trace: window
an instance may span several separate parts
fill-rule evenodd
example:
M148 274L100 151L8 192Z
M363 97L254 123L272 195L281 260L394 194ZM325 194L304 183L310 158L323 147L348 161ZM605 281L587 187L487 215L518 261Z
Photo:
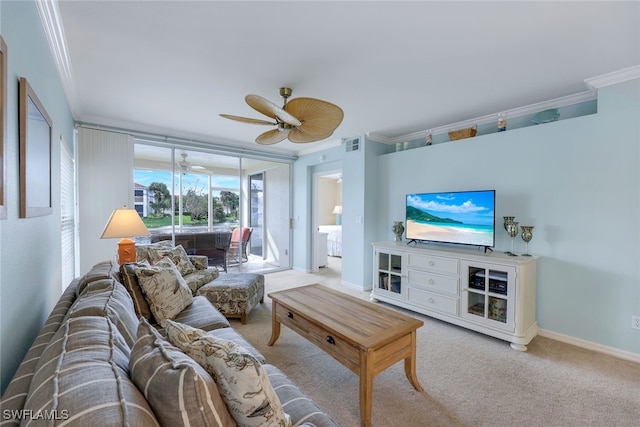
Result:
M135 209L140 213L151 234L178 233L202 233L229 232L238 227L255 227L259 229L252 233L250 247L253 255L242 262L231 265L229 271L261 271L290 266L290 238L289 221L290 165L286 163L251 159L178 147L167 147L139 142L135 143L134 178ZM270 224L263 224L263 185L268 176L272 179L278 192L273 193L274 205L285 214L274 215ZM269 250L263 250L263 236L269 236L271 240ZM255 186L259 184L259 192L252 191Z

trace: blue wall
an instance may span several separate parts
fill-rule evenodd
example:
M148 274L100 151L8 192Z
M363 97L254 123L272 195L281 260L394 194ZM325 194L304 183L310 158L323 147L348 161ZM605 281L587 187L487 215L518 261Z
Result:
M631 329L631 316L640 314L640 238L640 123L640 79L599 89L597 114L396 153L380 157L378 183L385 209L379 217L380 239L390 239L389 225L393 220L403 218L404 193L415 192L496 189L496 212L498 219L496 250L510 249L510 239L500 225L503 216L515 215L520 225L535 225L530 251L539 256L537 288L537 317L540 327L547 331L634 353L640 353L640 331ZM517 240L516 251L524 251L524 242Z
M73 141L73 119L48 46L40 19L34 2L1 1L0 6L0 31L7 45L8 88L6 156L7 180L7 219L0 222L0 368L3 391L61 293L60 208L59 188L60 184L60 138L70 145ZM21 76L26 78L53 121L52 136L52 193L53 215L26 219L19 219L19 178L18 81Z
M509 250L512 242L501 226L502 216L513 215L520 224L536 226L529 251L538 256L537 317L540 326L547 335L590 346L594 344L640 355L640 331L631 329L631 316L640 314L640 150L640 80L634 80L599 89L597 112L590 107L587 115L536 126L532 126L388 154L380 144L368 141L360 152L344 153L344 147L324 153L343 159L343 282L367 289L371 286L371 242L378 240L393 240L391 226L395 220L404 220L405 193L418 192L496 189L497 226L496 250ZM306 249L309 235L302 222L294 231L294 267L310 269L310 257ZM294 185L294 217L310 216L310 186L308 181L303 185ZM293 167L299 178L318 164L319 155L314 153L301 158ZM517 239L515 251L524 252L524 241Z

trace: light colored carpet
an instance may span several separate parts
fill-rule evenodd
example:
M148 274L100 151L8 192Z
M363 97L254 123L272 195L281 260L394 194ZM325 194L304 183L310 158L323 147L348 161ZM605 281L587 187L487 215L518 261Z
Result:
M374 427L427 426L640 426L640 365L537 336L524 352L512 350L508 343L408 311L400 310L423 320L426 324L418 330L417 375L425 392L416 392L405 377L402 361L377 376L374 381L372 420ZM287 328L283 328L279 339L273 347L267 346L271 331L271 302L267 297L265 303L258 306L251 312L247 326L231 320L232 325L265 356L268 362L276 365L343 427L360 426L357 376L309 342ZM266 293L312 283L319 283L368 300L368 293L340 285L339 260L330 258L329 268L321 269L318 274L306 274L290 270L265 275Z

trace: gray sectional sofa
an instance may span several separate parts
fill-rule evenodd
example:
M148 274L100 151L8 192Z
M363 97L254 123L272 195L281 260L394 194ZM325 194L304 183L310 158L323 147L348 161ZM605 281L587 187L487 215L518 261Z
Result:
M288 422L275 424L263 414L270 408L261 407L249 414L249 424L237 422L235 411L244 404L241 399L231 404L213 375L171 343L162 327L147 312L148 320L141 314L138 298L124 282L121 267L106 261L97 265L83 277L75 279L63 293L4 393L0 404L3 414L0 426L172 426L213 426L228 427L238 425L266 426L277 425L336 427L336 423L288 379L276 366L267 363L262 355L241 336L205 297L194 294L192 302L170 321L190 326L251 355L242 359L256 361L255 371L264 374L277 397Z

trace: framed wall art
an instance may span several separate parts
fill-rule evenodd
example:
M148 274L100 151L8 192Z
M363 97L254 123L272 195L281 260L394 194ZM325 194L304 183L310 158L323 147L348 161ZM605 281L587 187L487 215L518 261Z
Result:
M5 148L6 132L6 125L7 87L7 47L2 37L0 35L0 219L7 219L6 194L6 153Z
M52 148L52 122L44 107L30 86L26 78L21 77L19 83L19 131L20 149L19 153L20 163L20 217L25 218L43 216L52 214L51 162Z

